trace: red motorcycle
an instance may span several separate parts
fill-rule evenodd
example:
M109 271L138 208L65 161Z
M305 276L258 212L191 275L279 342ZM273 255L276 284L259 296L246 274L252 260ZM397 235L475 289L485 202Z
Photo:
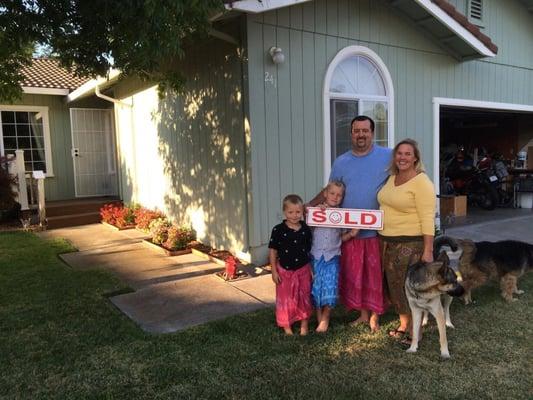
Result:
M477 166L473 165L473 161L466 158L464 152L460 150L446 169L445 175L449 180L456 194L466 195L469 202L487 210L493 210L499 203L499 197L497 189L494 184L498 182L498 177L492 174L489 167L492 163L491 159L487 156L480 160Z

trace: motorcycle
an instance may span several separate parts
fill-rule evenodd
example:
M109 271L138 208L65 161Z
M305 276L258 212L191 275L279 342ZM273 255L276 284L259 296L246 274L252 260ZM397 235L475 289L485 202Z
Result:
M503 161L501 155L494 154L493 156L485 155L479 162L477 166L479 170L485 174L496 191L498 196L497 207L511 207L514 199L512 192L503 188L508 186L508 182L509 174Z
M454 193L467 196L468 201L486 210L493 210L499 203L499 197L497 189L498 177L492 174L487 166L491 164L490 158L481 160L476 167L472 161L465 158L464 152L459 151L447 168L445 172L445 176L448 180Z

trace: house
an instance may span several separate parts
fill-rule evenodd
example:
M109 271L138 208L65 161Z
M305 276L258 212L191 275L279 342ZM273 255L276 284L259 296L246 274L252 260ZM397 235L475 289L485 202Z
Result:
M315 195L327 179L333 158L349 148L348 123L355 114L368 114L376 120L376 142L390 146L405 137L412 137L420 143L428 173L439 186L440 151L449 144L463 144L471 147L494 146L511 159L533 139L533 0L458 0L225 0L227 12L215 17L210 37L188 49L183 65L188 80L182 93L159 98L157 86L115 74L108 79L90 80L48 106L50 118L56 110L71 114L49 132L55 177L47 178L47 195L52 199L95 195L114 188L123 200L161 209L176 220L192 222L200 238L216 246L230 249L246 260L264 262L271 227L281 219L280 200L286 193L298 193L307 200ZM84 146L108 150L82 168L93 174L75 180L75 151L84 152ZM113 125L96 109L92 121L115 134L98 136L87 129L89 118L81 105L113 112ZM24 95L32 103L44 104L37 93ZM73 147L69 135L78 140Z
M46 174L45 192L47 200L64 200L76 198L76 171L72 155L72 139L76 132L71 129L70 115L81 107L85 110L107 108L109 132L112 132L111 108L108 102L98 99L87 99L82 102L67 103L65 99L68 94L88 80L74 76L63 68L53 59L42 58L34 60L32 65L23 70L24 79L22 83L23 94L20 100L12 104L0 104L0 150L2 155L11 154L17 149L23 149L26 171L41 170ZM109 159L114 160L113 153Z

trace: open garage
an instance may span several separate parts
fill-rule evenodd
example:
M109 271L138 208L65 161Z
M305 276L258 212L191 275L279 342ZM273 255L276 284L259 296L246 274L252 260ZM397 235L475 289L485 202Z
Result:
M490 218L503 212L507 215L510 211L496 211L504 209L515 210L533 208L533 110L512 109L512 105L503 105L499 108L488 108L478 104L448 104L444 101L437 105L439 142L438 177L441 199L441 213L445 224L452 222L457 217L463 217L472 214L478 218Z

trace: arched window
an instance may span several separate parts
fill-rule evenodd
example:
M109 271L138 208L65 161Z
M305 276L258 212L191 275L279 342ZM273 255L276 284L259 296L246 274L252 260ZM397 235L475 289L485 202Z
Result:
M393 135L393 114L394 108L392 79L385 65L378 55L368 48L360 46L350 46L342 49L334 58L327 69L324 86L324 130L325 134L324 149L324 180L328 179L332 162L338 156L351 148L350 123L353 118L358 115L367 115L375 120L375 143L385 146L391 146L394 140Z

